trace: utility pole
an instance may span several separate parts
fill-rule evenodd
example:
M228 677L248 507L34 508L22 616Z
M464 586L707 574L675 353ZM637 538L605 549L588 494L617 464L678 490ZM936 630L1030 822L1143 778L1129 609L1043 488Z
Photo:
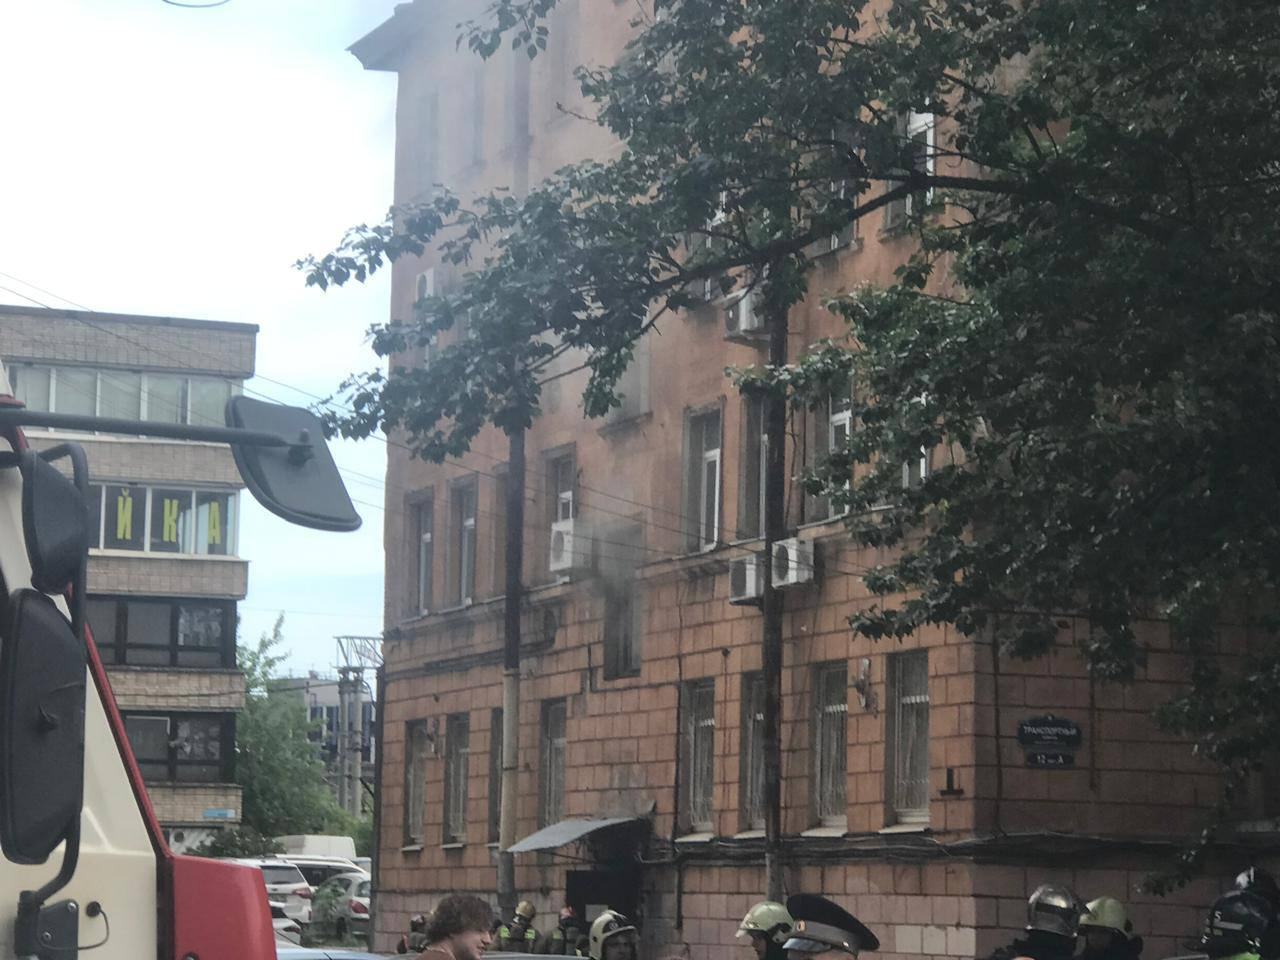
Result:
M348 701L349 697L347 672L345 667L340 667L339 671L338 688L338 720L335 741L336 752L334 777L336 782L338 804L345 811L348 807L348 798L347 758L348 744L347 732L348 724Z
M358 818L362 814L363 732L363 671L361 667L353 667L350 671L353 675L348 684L349 737L347 777L347 811Z
M765 860L767 899L783 901L781 843L781 775L780 720L784 594L773 585L773 545L785 537L785 465L786 397L776 388L766 395L765 410L766 444L764 570L762 600L762 631L764 802L766 813ZM769 335L768 364L774 371L786 364L788 351L788 312L786 307L773 305L767 289L765 297Z
M511 917L516 905L514 856L508 851L515 842L518 785L519 743L521 609L523 597L523 544L526 473L525 452L525 428L521 425L509 433L509 455L506 495L504 635L501 798L499 828L498 897L502 917Z

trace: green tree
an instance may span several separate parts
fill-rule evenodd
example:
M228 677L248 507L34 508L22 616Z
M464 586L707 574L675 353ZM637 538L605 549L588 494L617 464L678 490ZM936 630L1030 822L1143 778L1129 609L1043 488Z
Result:
M236 778L243 788L242 825L267 838L287 834L347 834L353 820L338 805L324 777L324 764L317 756L315 744L308 736L315 730L303 699L289 692L277 690L277 670L286 655L276 652L282 642L283 614L276 621L270 634L264 634L254 646L239 646L239 666L246 678L246 706L237 719L236 752Z
M861 233L874 237L892 205L891 230L915 238L893 283L836 301L851 335L794 363L738 372L740 382L808 406L845 379L854 381L860 429L807 483L851 508L851 530L865 545L894 547L896 558L866 577L883 604L851 613L852 627L869 636L900 636L932 622L990 634L1008 655L1037 656L1056 638L1064 612L1089 618L1081 653L1098 677L1126 681L1143 658L1134 622L1163 617L1194 664L1189 691L1158 714L1237 776L1257 767L1280 717L1280 650L1269 610L1280 578L1279 446L1266 428L1280 399L1275 290L1280 8L1267 1L1158 0L1133 6L1082 1L914 0L889 6L850 0L662 0L615 67L578 72L596 116L625 146L616 160L572 165L520 199L501 192L463 202L449 193L349 235L333 254L304 262L311 284L345 283L432 243L446 261L473 269L459 293L422 304L411 320L375 327L373 345L383 356L430 343L466 311L474 336L446 347L424 368L352 378L344 392L356 413L333 424L353 436L397 426L426 458L461 453L484 424L537 407L538 374L558 351L578 350L590 372L585 410L604 412L638 335L692 302L701 283L758 286L768 316L777 317L806 292L810 245L875 212ZM534 55L546 40L541 22L555 0L497 0L467 39L484 56L506 40ZM1250 631L1249 657L1237 665L1217 657L1219 625L1236 605ZM927 447L952 454L923 482L902 486L902 467ZM867 477L845 488L851 465L865 465Z

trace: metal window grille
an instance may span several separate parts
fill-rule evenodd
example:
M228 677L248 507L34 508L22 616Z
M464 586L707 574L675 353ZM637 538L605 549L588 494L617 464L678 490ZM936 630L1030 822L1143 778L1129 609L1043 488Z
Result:
M466 817L468 797L469 719L468 714L455 714L448 717L446 723L445 807L444 816L445 820L444 839L447 843L466 839Z
M503 710L495 707L491 712L489 747L488 825L488 839L490 843L499 841L499 831L501 811L501 789L503 738Z
M764 683L762 674L755 673L745 676L743 682L743 723L742 727L743 745L740 783L743 791L743 824L747 829L758 830L765 828L764 777L764 751L763 747L764 717Z
M428 750L428 729L425 719L407 723L406 736L406 746L407 756L405 785L404 834L407 843L422 843L425 835L425 780Z
M928 661L926 650L891 655L889 676L891 715L890 746L893 758L890 806L899 822L919 822L928 820L929 786L928 731L929 721Z
M566 704L563 699L544 703L543 714L540 766L540 822L544 826L559 822L564 816L565 781L566 717Z
M822 824L835 826L847 821L847 735L847 669L844 663L822 665L816 669L816 740L814 753L816 768L814 781L816 814Z
M686 742L687 798L686 817L688 828L696 830L712 830L714 779L714 737L715 731L714 708L714 681L695 681L686 688L685 738Z
M454 498L455 574L457 585L456 602L461 605L470 603L474 597L476 560L476 488L473 482L456 487L453 493Z
M434 525L433 504L429 501L417 505L418 536L417 553L417 613L424 614L429 612L432 600L433 562L433 545Z

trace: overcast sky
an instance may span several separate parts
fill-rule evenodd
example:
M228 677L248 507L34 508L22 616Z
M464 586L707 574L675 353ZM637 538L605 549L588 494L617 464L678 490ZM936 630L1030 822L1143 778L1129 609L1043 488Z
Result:
M367 327L387 317L390 285L385 274L367 286L324 293L306 287L291 263L302 254L328 251L347 226L380 218L391 200L395 75L365 72L345 48L390 15L396 0L233 0L212 9L186 9L158 0L42 0L3 6L0 25L0 285L51 306L258 323L257 377L248 389L303 406L332 391L344 374L376 362L363 339ZM264 512L245 494L239 553L250 560L249 596L240 606L242 643L266 631L282 610L291 668L328 670L334 661L334 634L376 634L381 628L384 444L335 444L336 456L365 525L357 534L325 534L293 527ZM31 303L0 289L2 303Z

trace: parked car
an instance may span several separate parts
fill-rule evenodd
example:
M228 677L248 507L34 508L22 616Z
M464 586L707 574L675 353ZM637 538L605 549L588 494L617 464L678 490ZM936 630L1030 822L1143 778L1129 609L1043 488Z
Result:
M350 859L356 866L357 869L371 874L371 857L365 856L358 856Z
M304 926L311 921L311 910L312 888L296 865L277 859L241 858L227 858L244 865L258 867L262 872L269 900L280 902L287 917Z
M286 915L284 911L284 906L283 902L268 900L269 906L272 918L273 928L278 941L285 940L297 945L301 943L302 929L300 924Z
M328 947L316 948L306 948L298 947L287 942L277 941L277 960L385 960L384 956L362 951Z
M349 859L343 857L320 855L300 855L284 854L280 858L297 866L314 891L332 877L352 872L367 872Z
M360 934L367 933L370 925L370 906L371 882L368 875L357 871L332 877L318 888L313 899L313 922L316 927L326 930L332 929L337 936L344 937L351 933Z

